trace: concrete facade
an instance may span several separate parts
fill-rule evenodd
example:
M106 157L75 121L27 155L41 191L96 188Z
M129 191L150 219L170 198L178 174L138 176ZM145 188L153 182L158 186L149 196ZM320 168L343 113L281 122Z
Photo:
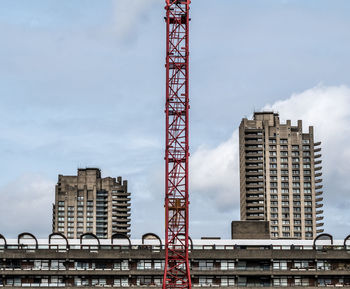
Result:
M114 178L110 177L102 178L100 170L95 168L88 168L86 169L78 169L77 176L67 176L59 175L55 193L55 203L53 206L53 232L59 232L63 234L68 238L78 238L84 233L92 233L96 235L100 238L111 238L113 234L123 234L130 235L130 193L128 192L127 181L122 181L122 177Z
M318 233L322 233L323 220L322 201L322 182L320 142L314 142L314 130L312 125L307 133L303 132L302 123L299 119L297 126L292 126L290 120L282 124L277 113L269 112L254 113L252 121L244 117L241 123L239 131L240 151L240 202L241 220L253 220L270 221L271 238L283 238L314 239Z
M262 240L266 239L270 239L270 229L269 222L267 221L232 221L231 226L231 238L234 239L258 239Z
M104 240L91 239L69 240L69 243L59 242L53 238L49 242L35 241L24 238L20 240L8 240L7 245L0 242L0 287L13 287L49 288L56 287L72 288L81 287L89 288L102 287L139 287L148 288L161 287L164 268L164 246L157 240ZM350 287L350 248L347 244L347 240L337 242L332 240L316 242L310 241L289 242L277 240L249 240L237 242L233 240L218 240L210 242L206 240L193 240L189 253L193 287L224 287L275 288L298 287L306 288L325 287Z

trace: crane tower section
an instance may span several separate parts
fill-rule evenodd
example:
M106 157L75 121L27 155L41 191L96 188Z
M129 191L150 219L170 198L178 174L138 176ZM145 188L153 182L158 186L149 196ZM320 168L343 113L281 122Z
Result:
M166 148L165 156L166 166L165 195L165 267L163 283L163 289L170 288L191 288L190 270L189 266L188 255L189 238L188 235L188 209L189 203L188 199L189 131L188 119L189 113L189 13L190 0L166 0L167 47L166 64Z

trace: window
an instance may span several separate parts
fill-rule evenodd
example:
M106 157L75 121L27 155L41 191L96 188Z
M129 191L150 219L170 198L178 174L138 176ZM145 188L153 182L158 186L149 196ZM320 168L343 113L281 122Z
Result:
M272 207L271 210L271 212L276 213L274 212L278 212L278 208Z
M299 152L297 150L296 152L292 152L292 157L298 157L299 156Z
M292 180L293 178L293 181L300 181L300 177L298 176L293 176Z
M276 156L278 154L274 151L270 151L269 155L270 153L270 156Z
M277 175L277 171L275 170L271 170L270 173L270 175Z
M270 164L270 168L273 169L273 168L277 168L277 164Z
M228 260L226 261L221 261L221 270L234 270L235 268L235 261L233 260Z
M282 201L282 206L289 206L289 201ZM277 203L277 202L276 201L276 203Z
M308 233L305 233L305 236L308 238L312 238L313 236L314 235L310 232L306 232Z
M278 231L278 226L271 226L271 231Z
M287 261L285 260L274 260L273 263L273 270L287 270Z
M270 202L271 206L277 206L278 204L278 202L276 201L272 201Z
M154 269L158 269L159 270L164 269L164 267L165 261L163 260L154 260Z
M282 231L290 231L290 227L288 226L283 226L282 229Z
M212 270L214 266L213 263L213 261L211 260L199 260L199 270Z
M293 163L298 163L299 162L299 158L295 157L293 157L292 160Z
M278 218L278 214L271 214L271 218Z
M281 179L283 181L288 181L289 179L289 177L287 176L282 176Z
M288 140L286 139L280 139L280 143L283 144L288 144Z
M59 201L58 204L60 206L64 206L65 204L65 202L63 201Z
M221 277L221 286L224 287L230 286L231 287L235 285L235 278L233 277L228 277L225 276Z
M311 142L307 139L305 139L301 142L304 144L309 144Z
M300 165L299 167L299 164L293 164L292 167L294 169L299 169Z
M281 145L280 148L282 150L288 150L288 146L286 145Z
M68 211L74 211L74 206L68 206Z
M284 170L284 168L288 168L288 164L284 163L280 165L282 169L283 168Z
M213 282L213 277L205 276L200 276L199 279L199 286L212 286Z
M289 183L285 182L282 182L281 184L282 188L288 188L289 187Z
M301 227L299 226L295 226L294 229L294 231L301 231Z
M303 168L311 168L310 164L305 164L304 163Z
M300 187L300 183L298 182L293 182L293 188L299 188Z
M320 270L331 270L331 266L328 261L317 261L317 269Z
M139 260L137 264L137 269L140 270L148 270L152 269L152 261L150 260Z
M281 162L288 163L288 158L282 157L281 160Z
M300 219L301 218L301 214L295 214L292 216L296 219Z
M276 139L269 139L269 143L274 144L276 143Z
M283 220L282 223L283 225L290 224L290 221L288 220Z
M280 153L282 157L284 157L288 156L288 152L287 151L283 151Z

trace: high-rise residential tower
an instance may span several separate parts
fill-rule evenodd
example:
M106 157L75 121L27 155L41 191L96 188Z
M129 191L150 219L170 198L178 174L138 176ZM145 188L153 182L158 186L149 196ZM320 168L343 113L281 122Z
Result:
M322 205L322 175L320 142L314 142L313 126L309 127L308 133L303 133L302 123L299 119L297 126L292 126L290 120L282 124L277 113L269 112L257 112L251 121L244 117L241 123L239 131L240 147L240 202L241 220L270 221L271 238L283 238L314 239L318 233L323 232L322 225L323 215Z
M101 238L111 238L112 234L120 233L130 236L130 194L127 189L127 180L122 181L121 177L116 178L108 177L102 178L100 169L95 168L78 169L77 176L67 176L59 175L55 195L55 203L53 206L53 232L58 232L62 233L68 238L78 238L84 233L92 233Z

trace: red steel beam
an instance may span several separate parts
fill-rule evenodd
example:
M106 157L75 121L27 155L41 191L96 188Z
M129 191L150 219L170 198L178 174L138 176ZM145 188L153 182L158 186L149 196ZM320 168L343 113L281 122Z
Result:
M166 144L165 160L166 162L165 185L165 266L163 284L163 289L170 288L191 288L191 283L188 252L189 243L188 232L189 227L188 216L188 208L189 204L188 197L189 126L189 35L189 12L190 0L166 0L167 51L166 58Z

